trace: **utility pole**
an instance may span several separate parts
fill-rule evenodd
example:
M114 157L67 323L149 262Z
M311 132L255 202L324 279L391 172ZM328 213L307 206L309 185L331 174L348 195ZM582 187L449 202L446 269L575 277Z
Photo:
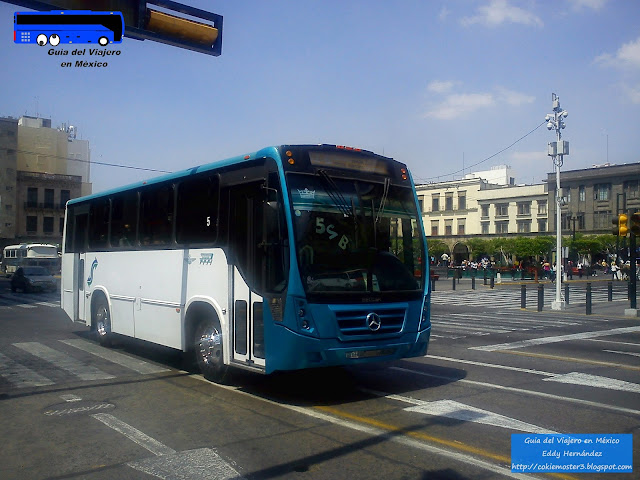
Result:
M552 310L561 310L564 306L561 298L562 268L562 242L561 219L561 209L562 199L560 187L560 169L563 164L563 156L569 154L569 141L561 141L561 130L566 127L564 120L568 115L567 111L561 109L559 98L555 93L552 93L552 103L553 113L545 115L548 130L555 129L557 138L555 142L548 143L548 155L552 157L556 173L556 295L555 299L552 303Z

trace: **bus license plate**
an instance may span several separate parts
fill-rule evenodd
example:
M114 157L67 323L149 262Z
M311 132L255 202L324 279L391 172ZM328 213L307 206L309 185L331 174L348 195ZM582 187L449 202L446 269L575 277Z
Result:
M374 357L391 355L395 353L395 349L379 349L375 350L357 351L346 352L346 358L351 359L369 358Z

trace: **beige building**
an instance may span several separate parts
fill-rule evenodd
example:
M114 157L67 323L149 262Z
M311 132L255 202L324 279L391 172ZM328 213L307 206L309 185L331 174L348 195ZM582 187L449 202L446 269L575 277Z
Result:
M76 139L75 127L51 128L51 120L26 116L19 119L9 118L0 118L0 247L22 242L60 244L62 240L62 231L66 201L91 193L90 172L90 150L88 141Z

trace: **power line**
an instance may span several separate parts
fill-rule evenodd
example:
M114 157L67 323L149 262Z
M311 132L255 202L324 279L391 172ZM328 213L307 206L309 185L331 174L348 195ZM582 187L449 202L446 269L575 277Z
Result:
M52 154L46 154L24 150L12 150L15 152L43 157L49 157L62 160L70 161L74 161L83 163L87 163L93 165L97 165L121 168L136 170L153 172L160 173L172 173L172 172L163 170L141 167L103 162L88 160L65 157Z
M483 163L497 156L512 147L519 142L533 133L543 125L544 125L548 122L544 121L527 133L512 143L508 146L488 157L476 163L469 166L465 166L463 169L447 174L429 177L421 178L416 178L416 180L421 181L427 181L431 179L437 179L443 177L453 176L454 175L470 169Z

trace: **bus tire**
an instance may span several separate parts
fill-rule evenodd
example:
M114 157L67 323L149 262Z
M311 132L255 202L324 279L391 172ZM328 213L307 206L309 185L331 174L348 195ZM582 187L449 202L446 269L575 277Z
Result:
M104 46L108 45L109 41L107 37L103 36L101 36L98 41L98 42L100 46Z
M193 349L197 366L205 378L213 382L220 383L224 380L227 372L227 365L224 364L223 345L222 331L218 322L211 318L203 318L198 323L195 329L193 339Z
M101 296L96 302L94 309L93 322L98 341L102 346L107 347L111 346L112 335L110 314L107 302L105 298Z

